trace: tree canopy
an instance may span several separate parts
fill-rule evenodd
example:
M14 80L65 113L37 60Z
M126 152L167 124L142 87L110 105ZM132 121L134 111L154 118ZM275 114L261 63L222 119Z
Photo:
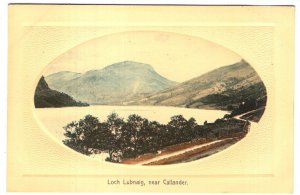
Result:
M217 139L224 135L237 132L242 130L245 122L237 119L219 119L214 123L206 123L202 125L199 125L194 118L186 119L181 115L174 115L167 124L161 124L156 121L150 121L147 119L135 114L129 115L126 121L115 113L112 114L108 115L106 120L102 122L96 117L88 115L78 121L73 121L64 127L65 132L64 134L66 138L63 142L64 144L81 153L87 155L96 154L100 152L107 152L110 156L105 160L113 162L119 162L123 159L136 157L142 154L152 152L156 152L165 147L176 144L190 141L196 139Z

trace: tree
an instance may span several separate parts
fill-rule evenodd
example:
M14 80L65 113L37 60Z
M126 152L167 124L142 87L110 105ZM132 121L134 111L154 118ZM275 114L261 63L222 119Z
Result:
M128 117L127 124L128 129L130 133L130 140L134 147L134 151L137 152L137 143L139 135L140 130L142 129L143 123L143 119L139 115L133 114Z
M189 141L193 139L194 137L195 139L195 131L198 124L196 122L195 118L191 117L186 123L185 129L184 129L183 133L184 139L185 141Z
M123 131L122 138L123 136L123 144L126 148L127 150L125 151L127 157L134 157L140 154L150 151L149 146L150 148L149 141L151 140L151 136L149 133L149 123L148 119L142 118L141 116L134 114L128 116L127 122Z
M167 126L169 133L169 134L172 139L171 143L174 144L178 143L184 140L184 131L186 130L187 120L181 115L176 115L172 117L171 116L171 121L169 122Z
M67 145L73 149L84 154L89 155L93 153L93 146L95 143L94 137L97 131L97 130L99 123L99 119L90 115L86 115L83 119L81 119L77 122L72 122L68 124L68 125L64 127L65 132L64 135L68 138L63 141L63 143Z
M120 119L119 116L115 113L111 113L111 114L107 116L107 121L106 121L110 132L117 138L120 138L122 132L121 131L123 124L124 126L124 121L121 117Z
M148 125L148 133L151 137L151 140L148 141L152 143L148 145L151 145L151 149L152 151L156 151L161 148L167 145L168 145L170 139L168 138L167 134L167 130L166 125L160 124L159 122L155 121L150 121Z
M139 130L138 133L137 139L136 148L138 154L142 154L144 153L156 151L155 149L154 151L153 140L154 134L155 132L150 127L150 123L147 118L142 118L142 122Z
M104 122L98 124L96 133L93 136L93 138L89 138L94 142L92 146L95 150L103 152L106 151L111 154L113 152L109 152L111 151L113 147L112 145L114 138L112 134L109 130L108 126L106 122ZM111 158L111 155L110 156Z
M110 132L109 137L108 149L109 157L107 160L114 162L119 162L122 158L123 154L122 147L122 131L124 124L125 124L123 119L118 117L119 116L115 113L111 113L113 114L108 115L106 123L107 127L107 130Z

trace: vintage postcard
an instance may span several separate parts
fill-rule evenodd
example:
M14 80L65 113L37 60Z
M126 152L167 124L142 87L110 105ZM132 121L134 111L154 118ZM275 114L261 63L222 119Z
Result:
M7 191L84 192L252 192L293 192L293 134L294 6L207 6L133 5L25 5L11 4L9 8L8 151Z

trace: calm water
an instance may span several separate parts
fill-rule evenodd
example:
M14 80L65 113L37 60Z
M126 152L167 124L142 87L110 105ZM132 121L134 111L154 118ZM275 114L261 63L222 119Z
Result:
M106 121L108 115L115 111L118 115L126 120L130 114L137 114L141 116L150 120L155 120L161 123L165 124L169 122L171 116L182 114L187 120L191 117L195 118L198 124L202 124L206 120L209 122L214 122L217 118L221 118L228 112L217 110L211 110L191 109L175 107L151 106L111 106L95 105L87 107L77 107L55 108L46 108L36 109L36 116L43 127L47 131L53 136L61 142L64 138L63 131L64 133L63 127L72 121L78 120L84 117L85 115L90 114L97 117L102 121Z

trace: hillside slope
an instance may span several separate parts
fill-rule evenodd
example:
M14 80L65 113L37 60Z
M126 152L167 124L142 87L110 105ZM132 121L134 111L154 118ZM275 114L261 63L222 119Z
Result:
M39 81L36 88L34 98L34 103L36 108L58 107L78 106L88 106L88 104L75 101L72 97L64 93L54 90L50 89L43 76L42 76Z
M131 102L131 104L146 105L176 106L179 106L191 108L218 109L227 110L233 110L239 107L243 102L254 101L257 107L265 106L266 102L266 89L262 81L256 72L248 63L243 60L239 62L231 65L225 66L209 72L200 76L179 84L174 87L164 90L141 99L137 101Z

